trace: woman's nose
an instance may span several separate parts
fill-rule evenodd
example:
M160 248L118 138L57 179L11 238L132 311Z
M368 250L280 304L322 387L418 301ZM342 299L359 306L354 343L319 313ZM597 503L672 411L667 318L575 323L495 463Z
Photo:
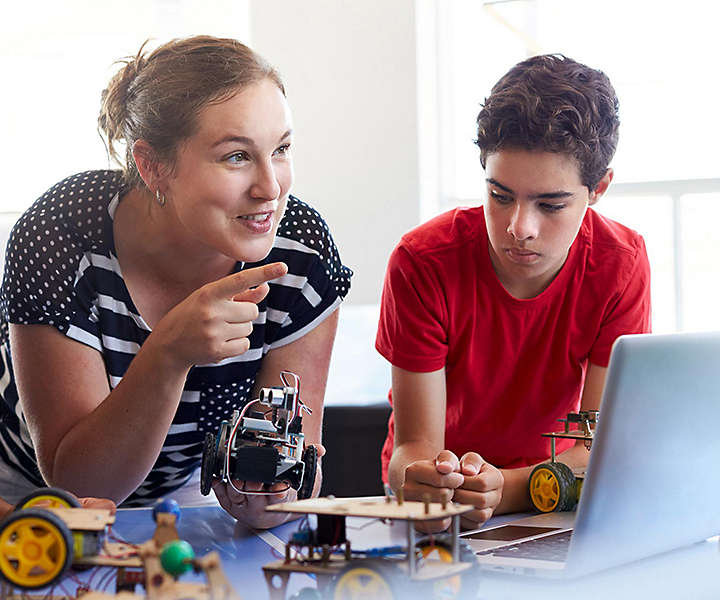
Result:
M257 164L255 171L255 178L251 190L251 196L263 200L274 200L280 196L281 188L272 160Z

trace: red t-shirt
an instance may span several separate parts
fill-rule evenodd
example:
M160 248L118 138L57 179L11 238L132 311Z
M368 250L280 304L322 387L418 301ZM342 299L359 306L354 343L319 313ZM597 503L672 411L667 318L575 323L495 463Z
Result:
M542 293L532 299L518 299L510 295L498 280L491 263L483 208L478 207L449 211L407 233L392 253L385 279L376 348L391 364L413 372L429 372L445 367L447 397L445 447L460 456L469 451L479 452L485 460L501 468L516 468L546 460L550 455L550 441L539 434L559 429L558 419L578 410L587 362L607 367L613 341L622 334L650 331L650 269L641 235L588 209L562 270ZM387 482L387 469L393 448L394 426L393 414L382 455L383 477ZM558 453L573 445L572 440L558 440Z

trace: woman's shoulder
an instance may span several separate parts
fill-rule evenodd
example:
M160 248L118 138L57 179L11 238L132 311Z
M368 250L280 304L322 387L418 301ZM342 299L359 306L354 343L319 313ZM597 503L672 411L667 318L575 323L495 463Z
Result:
M327 224L319 211L293 195L289 196L285 213L278 227L276 238L275 247L287 250L295 250L303 253L318 255L324 260L334 259L337 254L337 249Z
M317 210L294 196L289 196L285 213L279 225L273 247L265 261L270 262L278 260L287 263L291 276L299 276L320 289L335 289L330 295L336 294L345 297L350 287L350 282L353 271L343 264L327 223Z
M96 249L105 245L111 220L109 208L113 199L123 188L122 172L113 170L92 170L71 175L51 187L36 200L20 217L11 234L11 241L20 242L39 242L43 240L56 238L60 241L66 241Z

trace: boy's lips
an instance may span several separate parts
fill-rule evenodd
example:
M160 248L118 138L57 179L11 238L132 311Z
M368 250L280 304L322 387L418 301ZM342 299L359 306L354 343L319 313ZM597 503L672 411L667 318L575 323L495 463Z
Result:
M534 251L524 248L510 247L505 250L506 253L513 262L524 264L532 263L540 257L540 254Z

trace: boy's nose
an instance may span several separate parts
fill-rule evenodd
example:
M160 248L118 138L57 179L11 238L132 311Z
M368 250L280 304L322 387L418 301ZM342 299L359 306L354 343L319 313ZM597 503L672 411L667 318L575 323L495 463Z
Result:
M538 223L532 207L523 206L521 202L518 202L513 210L510 221L507 228L508 233L516 240L521 241L537 238L538 230Z

